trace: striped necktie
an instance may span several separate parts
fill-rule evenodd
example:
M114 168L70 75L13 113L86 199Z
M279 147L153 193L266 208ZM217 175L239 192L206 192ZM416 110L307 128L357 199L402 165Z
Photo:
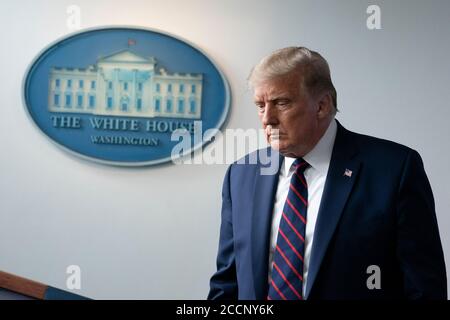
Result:
M296 169L291 178L288 194L284 205L277 238L277 242L273 257L273 265L267 299L280 300L302 300L303 272L303 263L305 247L305 241L306 219L308 192L304 171L308 168L309 164L301 158L294 160L293 167Z

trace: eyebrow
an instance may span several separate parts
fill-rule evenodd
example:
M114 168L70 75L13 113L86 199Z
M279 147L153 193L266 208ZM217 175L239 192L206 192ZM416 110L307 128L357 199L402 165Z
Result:
M274 102L286 100L292 100L291 98L286 96L280 95L268 100L268 101L273 103ZM254 103L259 103L263 101L263 99L254 99Z

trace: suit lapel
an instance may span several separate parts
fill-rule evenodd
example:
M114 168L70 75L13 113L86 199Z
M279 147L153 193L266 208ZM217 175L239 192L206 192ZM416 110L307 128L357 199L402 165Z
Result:
M355 157L357 150L354 145L355 141L348 139L349 132L341 126L338 121L338 129L331 160L324 189L314 233L314 238L309 267L306 292L305 295L307 299L319 271L324 256L338 223L347 200L358 175L360 166L360 161Z
M272 217L272 213L278 181L279 173L279 169L283 161L283 157L277 152L271 149L271 152L275 152L274 156L278 157L279 161L279 167L275 174L267 175L261 175L260 169L261 165L257 166L253 198L252 226L251 235L252 242L251 245L253 276L255 295L256 299L261 300L266 298L268 287L268 269L269 257L270 237Z

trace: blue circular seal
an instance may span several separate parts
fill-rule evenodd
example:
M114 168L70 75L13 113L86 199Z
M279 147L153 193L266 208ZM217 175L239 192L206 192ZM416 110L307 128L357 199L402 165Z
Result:
M227 117L230 105L230 92L228 84L222 72L202 51L181 39L159 31L133 27L106 27L87 30L70 35L48 46L31 64L24 78L23 93L24 103L30 116L40 130L60 147L83 158L107 164L126 166L151 165L173 160L173 150L179 142L173 135L181 130L190 138L189 150L183 149L179 157L202 147L208 140L203 135L207 130L220 128Z

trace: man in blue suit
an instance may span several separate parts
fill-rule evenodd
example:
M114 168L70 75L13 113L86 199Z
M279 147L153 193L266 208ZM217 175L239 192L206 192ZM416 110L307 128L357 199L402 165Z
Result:
M303 47L289 47L277 51L262 60L252 71L249 82L253 89L256 107L270 146L267 151L280 162L275 174L263 174L263 161L250 162L256 154L251 154L229 167L224 180L222 195L222 215L216 273L211 277L208 299L447 299L447 285L445 265L436 217L433 196L420 155L414 150L396 143L347 131L334 117L337 111L336 92L332 83L328 64L320 54Z

